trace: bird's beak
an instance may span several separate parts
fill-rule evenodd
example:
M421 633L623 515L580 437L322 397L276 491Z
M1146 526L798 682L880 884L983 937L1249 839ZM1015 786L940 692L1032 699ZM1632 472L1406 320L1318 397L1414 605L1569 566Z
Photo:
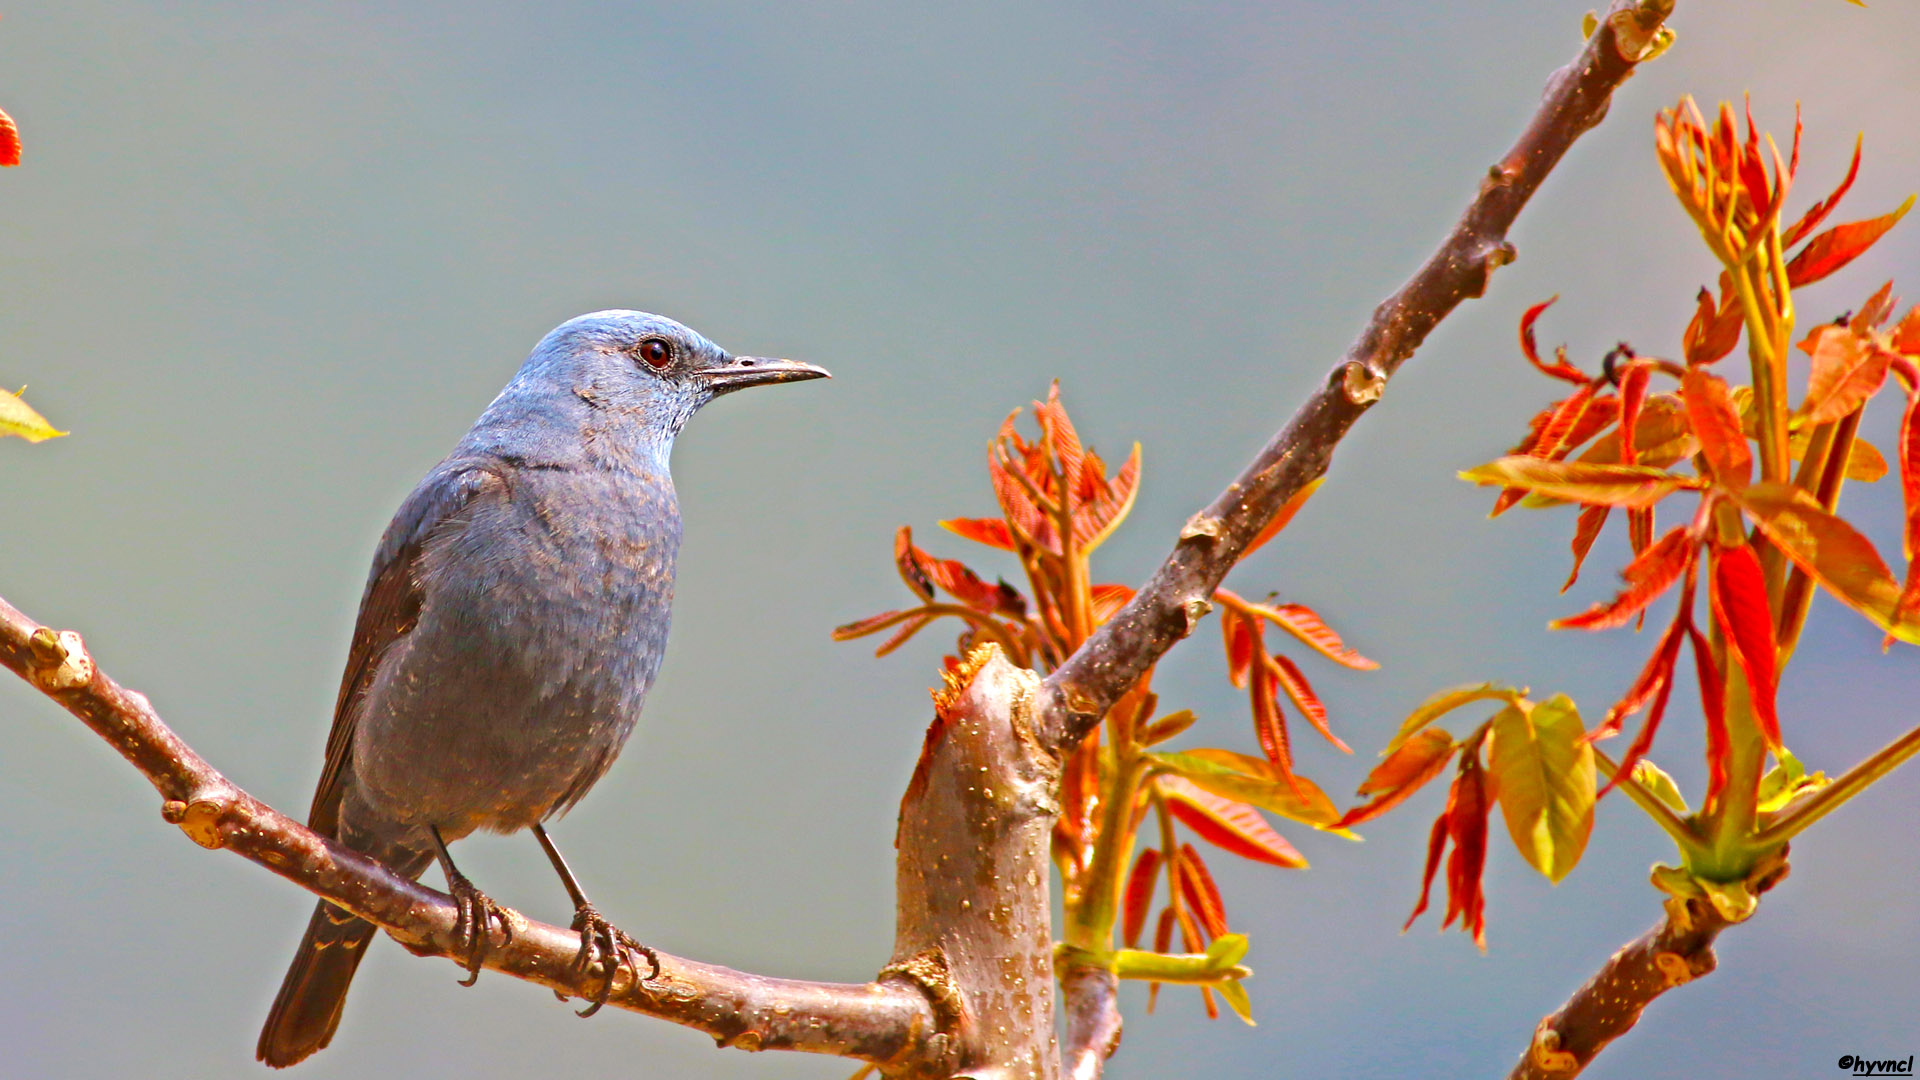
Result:
M714 396L757 385L800 381L831 377L829 371L814 365L786 359L759 357L731 357L725 364L696 372L695 377L711 390Z

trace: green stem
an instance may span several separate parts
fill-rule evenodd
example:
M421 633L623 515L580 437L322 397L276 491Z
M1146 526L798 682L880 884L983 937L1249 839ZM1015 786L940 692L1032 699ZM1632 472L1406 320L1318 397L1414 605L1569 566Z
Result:
M1759 843L1769 845L1787 841L1861 792L1920 752L1920 727L1903 735L1800 803L1785 810L1755 838Z
M1103 794L1104 802L1092 860L1086 871L1078 902L1067 913L1066 943L1081 949L1103 952L1111 948L1113 928L1124 883L1124 871L1134 846L1131 828L1132 808L1149 765L1134 747L1113 745L1115 783ZM1123 699L1115 708L1127 708L1131 704Z

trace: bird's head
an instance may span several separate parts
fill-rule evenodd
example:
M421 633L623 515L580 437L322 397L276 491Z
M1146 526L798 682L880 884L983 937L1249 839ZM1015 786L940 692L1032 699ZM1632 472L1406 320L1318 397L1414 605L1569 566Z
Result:
M824 368L786 359L732 355L697 332L669 318L637 311L609 310L582 315L565 322L547 334L488 413L502 411L573 416L583 426L578 431L618 432L664 450L696 410L716 397L747 387L830 377Z

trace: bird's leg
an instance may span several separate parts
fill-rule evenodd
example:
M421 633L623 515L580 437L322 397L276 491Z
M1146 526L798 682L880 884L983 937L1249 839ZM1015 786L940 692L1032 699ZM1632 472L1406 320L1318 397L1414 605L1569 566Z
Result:
M591 1016L605 1004L611 992L621 963L625 962L641 982L649 980L661 973L656 951L640 943L602 917L588 899L543 826L535 824L533 832L562 881L575 907L575 917L570 927L580 934L580 948L575 960L576 969L584 972L597 968L604 970L604 980L599 991L590 1004L577 1015L584 1017ZM633 957L636 953L647 958L651 971L642 978Z
M464 986L473 986L491 948L491 924L498 921L504 944L512 942L513 932L510 912L479 891L455 866L437 827L429 826L436 848L436 855L447 881L449 892L455 900L458 914L454 934L466 951L466 969L469 977L459 982Z

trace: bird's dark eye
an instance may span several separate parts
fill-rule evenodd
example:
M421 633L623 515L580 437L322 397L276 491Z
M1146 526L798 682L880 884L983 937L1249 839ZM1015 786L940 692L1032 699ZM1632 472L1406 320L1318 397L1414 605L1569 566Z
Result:
M656 370L665 368L671 361L673 354L672 346L666 341L656 338L643 341L638 347L638 355L645 363Z

